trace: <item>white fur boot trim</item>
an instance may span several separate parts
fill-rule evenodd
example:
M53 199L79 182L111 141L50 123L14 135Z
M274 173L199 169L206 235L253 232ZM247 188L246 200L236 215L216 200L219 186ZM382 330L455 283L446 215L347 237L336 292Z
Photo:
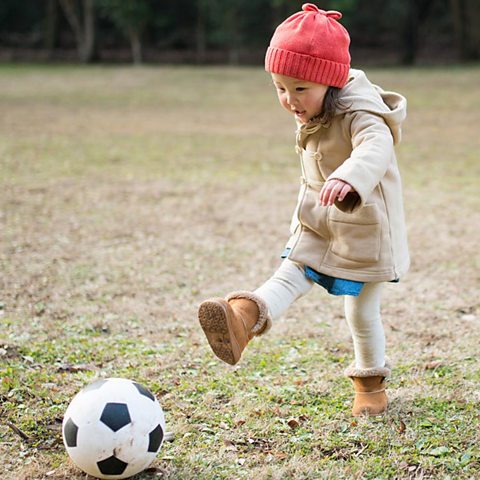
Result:
M354 360L344 371L344 375L347 377L369 377L378 376L389 377L391 374L391 365L388 359L386 359L384 367L362 368L357 368Z

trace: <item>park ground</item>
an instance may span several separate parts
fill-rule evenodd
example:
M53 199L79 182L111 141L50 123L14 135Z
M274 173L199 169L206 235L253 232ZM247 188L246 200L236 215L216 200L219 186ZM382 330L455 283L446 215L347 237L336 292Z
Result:
M268 77L260 68L5 66L0 67L0 465L2 480L86 479L69 461L61 440L61 418L71 398L85 384L101 377L117 376L133 378L153 390L162 405L175 440L165 443L151 469L137 479L480 479L479 236L480 68L368 69L372 81L408 97L409 113L398 155L403 178L412 267L400 283L385 288L383 315L389 355L395 367L388 388L392 407L384 417L352 419L349 412L353 389L342 373L352 359L352 345L342 314L342 299L328 296L318 288L297 302L266 336L253 340L238 367L229 367L214 358L196 322L196 307L202 299L237 289L255 289L278 266L298 188L299 167L295 156L293 119L279 107Z

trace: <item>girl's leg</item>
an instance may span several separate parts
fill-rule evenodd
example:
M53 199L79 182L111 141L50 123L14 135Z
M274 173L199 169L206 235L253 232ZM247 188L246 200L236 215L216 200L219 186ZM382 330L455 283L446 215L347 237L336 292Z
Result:
M385 367L385 339L383 326L380 311L380 305L383 282L377 283L366 283L358 297L350 296L345 296L345 314L353 339L356 367L362 369Z
M232 292L225 298L214 298L206 300L200 304L198 314L199 321L213 351L222 360L233 365L239 361L242 353L250 340L255 336L263 334L270 328L272 320L278 318L288 307L291 303L311 289L313 283L305 277L303 268L286 258L272 277L254 292L240 291Z
M282 263L273 276L253 293L262 298L267 305L270 316L272 320L279 318L295 300L306 294L313 287L313 282L306 277L302 266L286 258Z
M385 378L390 375L390 368L385 361L385 337L380 312L380 302L383 283L366 283L358 297L345 296L345 315L352 334L355 354L355 361L345 370L345 375L351 378L355 391L355 396L351 413L355 416L364 415L375 415L383 413L387 409L388 399L385 390Z

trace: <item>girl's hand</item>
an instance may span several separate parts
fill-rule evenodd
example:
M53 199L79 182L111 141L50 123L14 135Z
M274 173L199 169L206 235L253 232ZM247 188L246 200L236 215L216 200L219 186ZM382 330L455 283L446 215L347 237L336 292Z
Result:
M341 180L335 179L331 179L326 182L322 188L320 195L320 204L323 206L334 205L335 200L342 201L349 192L354 192L353 187L349 184Z

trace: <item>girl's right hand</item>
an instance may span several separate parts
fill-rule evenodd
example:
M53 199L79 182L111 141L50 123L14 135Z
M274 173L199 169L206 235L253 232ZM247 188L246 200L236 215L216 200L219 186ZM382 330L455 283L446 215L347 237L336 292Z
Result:
M320 205L325 206L333 205L336 200L341 202L349 192L354 192L353 187L348 183L338 179L330 179L325 183L320 192Z

